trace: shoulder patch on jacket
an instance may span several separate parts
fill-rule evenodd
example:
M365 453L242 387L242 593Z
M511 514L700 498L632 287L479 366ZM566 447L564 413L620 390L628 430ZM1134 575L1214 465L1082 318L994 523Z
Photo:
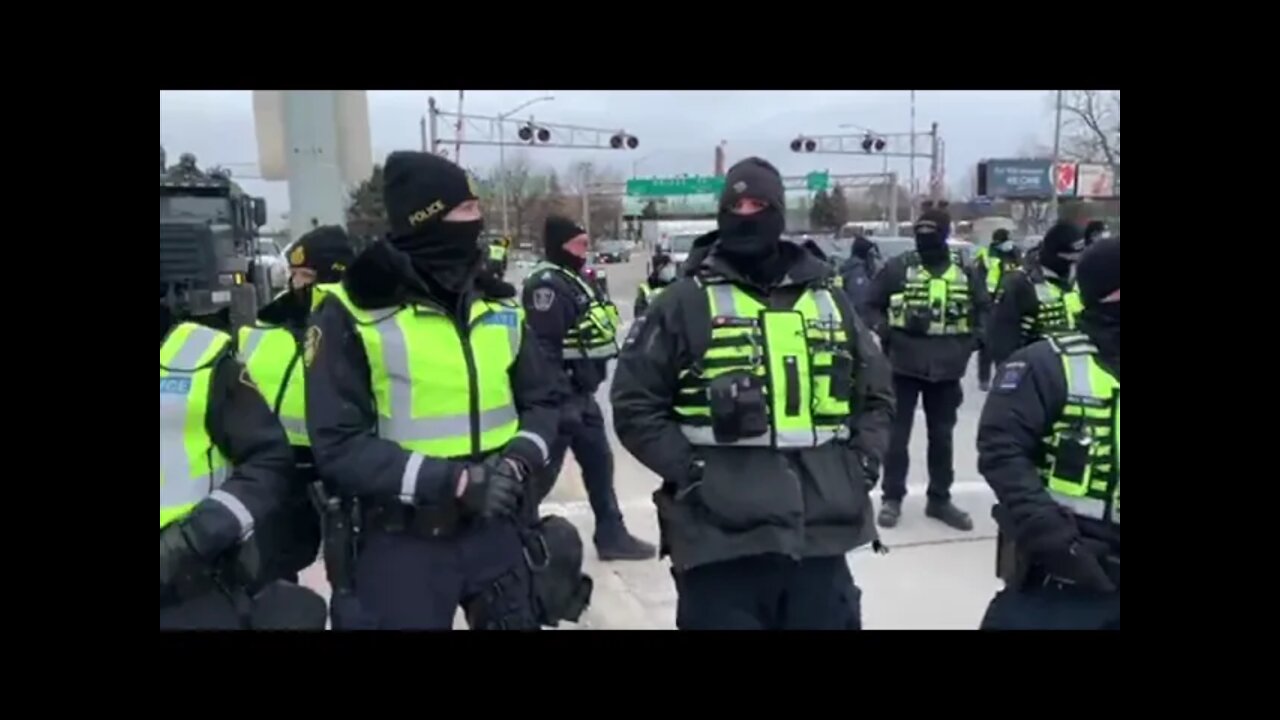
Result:
M550 309L554 303L555 299L555 292L554 288L547 286L535 288L532 294L532 298L533 306L536 310L544 312Z
M306 367L311 367L321 342L322 336L322 330L317 326L313 325L308 328L306 333L304 345L304 363Z
M994 384L993 391L1001 393L1009 394L1017 390L1026 375L1027 363L1023 361L1010 361L1001 367L1000 373Z

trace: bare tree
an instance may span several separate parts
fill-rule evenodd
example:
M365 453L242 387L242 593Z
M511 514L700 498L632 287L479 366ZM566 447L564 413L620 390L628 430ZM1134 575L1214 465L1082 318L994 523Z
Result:
M1083 162L1100 162L1112 165L1120 165L1120 91L1072 90L1063 92L1062 109L1062 135L1061 152L1064 157ZM1051 96L1051 103L1056 103L1056 92Z

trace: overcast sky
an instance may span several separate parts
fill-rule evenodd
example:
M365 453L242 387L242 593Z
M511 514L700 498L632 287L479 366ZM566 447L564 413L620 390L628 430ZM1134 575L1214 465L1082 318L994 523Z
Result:
M787 145L798 133L831 134L856 131L838 128L843 123L853 123L885 133L910 130L909 91L520 91L468 91L464 111L488 116L507 111L529 99L549 94L556 99L535 105L517 116L596 127L621 127L640 138L640 147L633 151L538 150L526 151L532 164L565 170L575 160L589 159L629 177L635 169L640 176L712 173L715 144L725 139L728 163L755 154L774 162L785 176L826 169L839 173L879 172L883 159L791 153ZM945 141L947 184L958 191L972 166L983 158L1012 156L1031 143L1050 144L1053 120L1047 91L917 91L916 131L927 131L931 122L938 122ZM202 166L227 163L238 177L256 174L257 151L250 91L160 91L160 139L173 163L181 152L195 152ZM452 110L457 106L458 90L368 92L374 163L395 149L418 149L420 142L419 120L425 112L427 96L435 96L441 109ZM247 191L267 197L272 221L288 208L287 188L281 183L241 179ZM483 171L497 162L497 148L463 145L462 164ZM905 159L889 161L905 182L908 164ZM916 178L928 176L928 161L917 161ZM481 137L482 130L468 127L468 137Z

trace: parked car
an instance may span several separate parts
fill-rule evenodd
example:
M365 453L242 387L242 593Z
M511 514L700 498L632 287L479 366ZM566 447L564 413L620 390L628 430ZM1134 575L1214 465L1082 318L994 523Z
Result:
M631 256L631 250L627 243L619 240L604 240L597 243L597 248L595 254L596 262L601 264L614 263L626 263L630 262Z

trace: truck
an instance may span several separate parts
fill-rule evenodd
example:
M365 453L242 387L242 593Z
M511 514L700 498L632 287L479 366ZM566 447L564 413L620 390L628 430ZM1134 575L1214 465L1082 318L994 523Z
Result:
M177 164L165 169L165 154L162 146L160 186L160 272L161 302L178 315L219 316L223 326L231 331L254 321L258 308L271 300L272 290L267 264L258 257L258 232L266 222L266 204L263 198L249 196L230 178L230 173L220 169L200 170L194 154L184 153Z
M642 221L641 232L642 243L649 248L654 250L661 248L671 255L678 266L687 259L692 243L699 237L717 229L717 222L713 217L708 219L670 220L647 219Z

